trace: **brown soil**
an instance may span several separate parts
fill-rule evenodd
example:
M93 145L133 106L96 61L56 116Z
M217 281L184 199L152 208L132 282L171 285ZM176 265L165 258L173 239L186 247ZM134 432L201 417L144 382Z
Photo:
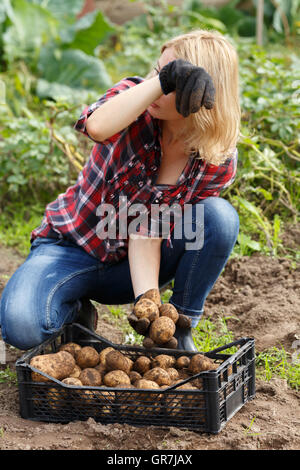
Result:
M25 420L20 417L18 391L17 387L6 383L0 384L0 449L103 449L114 450L149 449L153 450L232 449L297 449L300 445L299 418L299 393L288 386L286 380L274 378L269 381L256 380L256 398L249 402L228 422L219 435L203 434L178 428L167 428L145 427L142 432L137 428L128 425L96 423L92 418L85 422L74 422L67 424L52 424ZM291 262L283 258L271 258L258 254L248 258L230 259L207 299L205 306L205 316L215 318L219 316L231 317L227 322L229 329L233 331L236 339L246 336L254 337L256 341L256 349L262 351L273 346L284 347L286 351L294 352L292 348L294 341L299 339L300 285L299 266L295 269L291 268ZM17 253L0 246L0 293L9 277L23 260ZM122 334L107 315L107 307L99 305L100 317L97 332L115 343L122 343L124 339ZM291 249L299 244L299 226L291 226L282 237ZM7 364L0 366L3 370L8 364L13 370L15 361L23 353L11 347L7 347ZM124 308L130 310L131 304Z

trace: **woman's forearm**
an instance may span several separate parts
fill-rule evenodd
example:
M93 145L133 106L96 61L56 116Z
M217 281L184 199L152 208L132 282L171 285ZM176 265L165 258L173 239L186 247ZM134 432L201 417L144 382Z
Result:
M159 275L161 255L161 245L162 239L146 238L133 238L129 237L128 256L132 283L135 296L136 297L150 289L154 288L159 289Z
M144 81L139 84L120 93L107 101L93 112L87 121L86 128L89 135L95 140L100 142L110 137L129 126L138 116L144 112L146 108L163 94L158 76L152 78Z

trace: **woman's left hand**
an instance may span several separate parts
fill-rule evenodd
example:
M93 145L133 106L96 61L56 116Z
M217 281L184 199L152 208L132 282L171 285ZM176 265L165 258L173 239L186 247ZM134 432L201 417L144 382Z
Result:
M168 94L174 90L176 93L176 110L185 117L196 112L203 106L207 109L213 109L215 98L215 89L211 76L201 67L195 66L189 62L181 59L177 59L169 63L163 67L159 74L160 81L162 90L164 94Z

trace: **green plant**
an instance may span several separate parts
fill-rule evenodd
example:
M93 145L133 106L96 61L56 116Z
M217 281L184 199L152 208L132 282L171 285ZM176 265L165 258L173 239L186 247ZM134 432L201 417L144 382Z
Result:
M226 322L230 317L218 317L216 321L213 321L209 318L200 320L197 326L193 331L193 335L195 343L199 351L206 352L227 344L231 343L234 339L233 333L228 329ZM234 347L225 352L232 353L236 351Z
M94 54L95 50L100 43L106 40L108 36L116 31L114 25L98 10L88 14L79 19L75 16L82 10L83 0L66 0L62 3L55 0L33 0L29 1L21 0L6 0L0 9L0 25L2 32L2 39L3 59L2 66L5 71L10 69L16 62L25 62L33 74L37 76L36 87L35 91L40 98L65 99L71 99L74 94L79 95L89 89L107 89L112 83L101 59Z
M258 372L258 376L262 378L268 382L272 377L277 376L283 379L286 379L291 388L296 388L294 389L299 390L300 386L300 369L299 360L292 360L291 354L282 347L280 349L276 347L273 347L269 349L258 354L256 358L256 365Z
M15 371L11 370L9 366L7 366L4 370L0 370L0 383L7 383L12 385L16 385L17 383L17 375Z
M27 206L24 200L19 203L15 202L6 206L4 210L0 211L0 242L2 245L16 248L19 253L24 257L28 255L30 248L30 234L33 229L40 225L44 210L44 205L41 203L33 203L29 200Z

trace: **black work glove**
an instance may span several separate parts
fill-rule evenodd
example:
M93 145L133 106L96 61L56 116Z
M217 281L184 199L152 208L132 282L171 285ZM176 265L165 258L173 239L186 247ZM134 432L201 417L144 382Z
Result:
M181 59L177 59L169 63L163 67L159 74L162 91L166 95L173 91L176 91L176 108L179 113L186 117L193 113L197 112L201 106L205 106L206 109L212 109L214 105L215 95L215 89L211 77L203 68L195 66L188 62Z

